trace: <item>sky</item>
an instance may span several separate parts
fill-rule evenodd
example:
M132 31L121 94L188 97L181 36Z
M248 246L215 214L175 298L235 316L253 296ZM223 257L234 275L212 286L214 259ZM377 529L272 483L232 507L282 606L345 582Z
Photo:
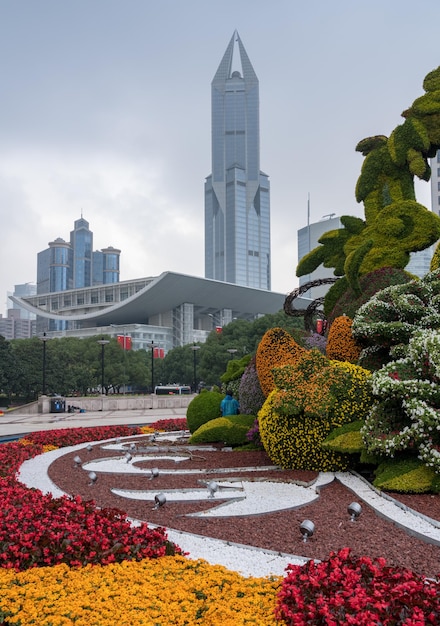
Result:
M83 215L94 234L94 250L110 246L121 249L121 280L155 276L167 270L204 277L204 180L211 172L211 82L233 33L237 29L260 83L260 166L271 182L272 291L288 294L297 287L297 230L307 225L308 201L311 223L331 214L364 216L363 207L355 201L355 188L364 157L354 149L362 138L379 134L389 135L403 120L400 113L424 93L422 85L425 75L440 64L440 1L434 0L271 0L0 0L0 255L0 313L6 314L7 293L17 284L36 282L37 254L58 236L68 241L75 220ZM429 185L417 185L417 200L430 208Z

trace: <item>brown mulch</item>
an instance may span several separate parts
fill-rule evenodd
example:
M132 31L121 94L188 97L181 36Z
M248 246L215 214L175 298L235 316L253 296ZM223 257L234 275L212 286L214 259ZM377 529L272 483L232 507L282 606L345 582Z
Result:
M218 446L214 451L207 448L200 450L181 445L170 445L170 453L189 456L182 468L210 470L202 475L160 475L160 469L180 467L172 460L148 459L150 452L166 451L166 443L153 447L145 445L144 450L135 453L145 455L145 461L135 464L146 469L159 468L159 476L150 480L150 473L145 476L100 473L97 482L91 486L88 472L74 466L73 458L79 453L83 462L104 457L122 457L121 452L104 450L97 445L89 452L85 449L78 452L66 454L52 463L49 469L49 477L59 488L71 495L79 495L88 500L93 498L98 506L122 509L131 517L162 526L228 541L310 558L325 559L333 551L349 546L357 556L384 557L389 565L405 567L424 575L434 577L440 574L440 547L412 536L392 523L383 519L371 508L357 499L356 495L336 480L321 490L319 499L310 504L288 510L260 515L213 518L194 518L187 515L218 505L221 501L219 493L213 498L198 502L167 502L162 508L154 509L151 502L126 499L111 493L112 488L157 490L201 488L200 480L230 479L234 477L249 480L289 481L306 486L313 484L318 473L310 471L267 469L272 463L264 451L251 451L231 452ZM440 522L440 495L414 495L388 494L411 508ZM304 544L299 527L306 518L312 520L315 525L315 534ZM348 504L358 500L362 506L362 512L357 522L352 522L347 512ZM263 471L247 472L241 469L248 467L261 467ZM216 470L238 468L234 473L223 474Z

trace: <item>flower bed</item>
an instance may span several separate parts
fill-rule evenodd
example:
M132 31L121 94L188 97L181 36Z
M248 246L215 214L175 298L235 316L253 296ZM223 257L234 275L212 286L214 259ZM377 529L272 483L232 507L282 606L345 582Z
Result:
M380 623L413 626L440 623L438 585L403 568L387 567L384 560L355 559L347 549L321 563L310 562L301 567L290 566L287 577L245 578L220 566L184 558L179 549L168 542L164 529L149 530L146 525L136 528L131 527L124 512L114 509L97 509L92 501L65 497L56 499L25 487L16 480L15 475L23 461L51 447L135 434L141 430L118 427L52 431L30 435L23 441L0 445L0 495L3 505L0 515L0 623L52 625L71 624L94 626L119 623L164 626L202 623L206 626L235 626L248 625L273 626L277 623L319 625ZM173 556L165 556L167 549L178 553ZM151 425L153 430L160 428L158 423Z

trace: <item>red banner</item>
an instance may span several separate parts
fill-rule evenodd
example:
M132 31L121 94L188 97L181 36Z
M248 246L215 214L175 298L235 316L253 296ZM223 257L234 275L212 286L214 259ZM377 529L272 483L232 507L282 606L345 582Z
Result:
M216 326L215 329L216 333L222 333L222 326Z
M154 358L164 358L164 348L155 347L153 351Z
M117 340L120 346L125 350L131 350L132 348L132 339L130 336L122 335L117 335Z

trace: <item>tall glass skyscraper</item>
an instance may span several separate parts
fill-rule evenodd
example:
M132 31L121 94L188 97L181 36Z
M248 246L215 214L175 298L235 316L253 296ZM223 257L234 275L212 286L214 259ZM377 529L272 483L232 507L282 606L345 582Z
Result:
M235 31L212 82L212 173L205 181L205 277L249 287L271 290L270 214L270 188L268 176L260 171L259 108L259 82L238 34ZM235 60L240 62L233 66Z
M82 217L74 222L74 228L70 234L70 243L61 238L49 243L49 248L37 254L37 294L50 293L107 284L111 284L119 282L121 250L110 246L99 251L93 251L93 233L89 228L89 223Z

